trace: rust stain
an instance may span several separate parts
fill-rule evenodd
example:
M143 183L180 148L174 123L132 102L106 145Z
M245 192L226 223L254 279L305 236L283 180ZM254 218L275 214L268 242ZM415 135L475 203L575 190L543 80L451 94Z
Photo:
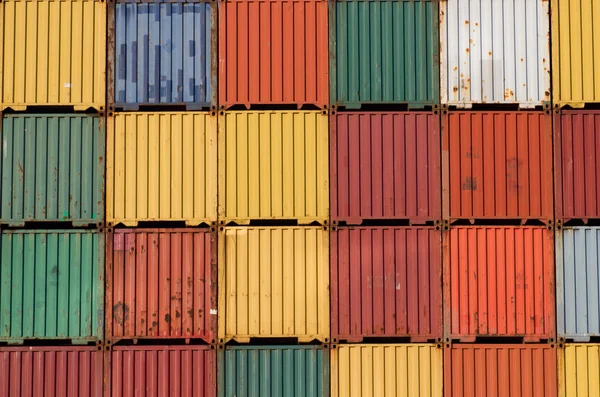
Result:
M171 322L171 318L170 314L167 313L164 318L164 319L166 323L170 323Z
M477 179L470 176L468 176L464 178L466 179L462 185L462 190L467 191L473 191L477 190Z
M129 319L129 307L125 304L121 302L118 302L117 304L113 306L113 318L118 325L123 326L125 322Z

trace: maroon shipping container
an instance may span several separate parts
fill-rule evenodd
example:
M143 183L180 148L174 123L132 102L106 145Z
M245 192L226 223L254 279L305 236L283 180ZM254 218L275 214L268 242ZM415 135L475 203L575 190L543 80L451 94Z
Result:
M442 269L441 242L441 232L438 227L342 227L333 229L330 236L331 246L331 331L333 342L345 341L360 342L365 337L411 337L412 341L419 342L441 338L443 334L442 325L442 290L441 275Z
M568 110L563 110L555 114L554 124L555 138L554 142L555 146L556 210L557 223L566 222L573 219L581 219L587 222L588 219L600 219L600 111Z
M105 397L167 397L192 396L215 397L217 392L216 365L216 350L208 346L113 346L111 351L107 352L106 367L107 385Z
M107 239L106 272L106 338L113 343L120 339L158 338L198 338L210 343L214 342L217 324L216 235L208 229L187 228L183 229L114 229Z
M349 224L360 224L363 219L408 219L415 223L441 219L440 125L438 112L338 112L331 117L330 138L330 166L331 184L330 189L331 217L332 221L344 221Z
M0 397L19 396L70 397L101 397L103 390L103 355L102 348L94 346L84 347L65 346L55 347L0 347Z

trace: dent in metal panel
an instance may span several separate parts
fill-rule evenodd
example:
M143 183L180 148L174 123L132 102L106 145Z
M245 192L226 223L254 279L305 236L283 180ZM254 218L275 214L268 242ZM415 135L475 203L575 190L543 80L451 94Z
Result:
M596 344L575 344L567 343L564 348L559 350L558 357L559 389L559 397L573 397L596 396L600 395L600 345Z

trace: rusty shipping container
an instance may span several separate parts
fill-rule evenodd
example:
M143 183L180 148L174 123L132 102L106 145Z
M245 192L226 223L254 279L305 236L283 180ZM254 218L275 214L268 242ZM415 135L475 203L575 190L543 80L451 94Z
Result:
M452 111L442 117L442 123L443 217L452 221L459 219L517 219L523 221L530 219L540 220L550 225L553 221L552 128L552 117L542 112L473 111L475 112Z
M190 396L217 397L217 369L216 350L209 346L165 346L161 345L149 346L137 346L113 346L110 351L106 352L105 365L105 380L106 384L104 397L127 397L131 396L148 397L169 397Z
M113 343L121 339L170 338L201 339L209 343L216 343L217 317L214 313L217 308L217 260L216 234L207 229L116 229L108 235L106 259L106 337Z
M91 346L85 347L62 346L58 347L10 347L2 346L0 350L0 397L34 396L55 397L102 397L104 382L103 369L103 353L100 347Z
M451 227L444 240L444 291L445 313L444 320L446 337L472 342L477 337L522 337L526 341L553 340L555 336L555 316L554 245L553 232L544 227Z
M331 335L333 343L344 341L359 342L365 337L389 337L410 336L411 340L423 342L442 338L442 244L440 227L341 227L331 232L330 266L331 282Z
M558 354L559 392L559 397L583 397L600 396L600 345L596 343L592 344L573 344L569 343L564 345L564 349L560 349Z
M330 201L332 222L343 221L349 224L359 224L366 219L408 219L415 223L441 219L441 203L440 130L439 115L435 112L338 112L331 116L330 141Z
M326 108L329 102L328 51L328 2L324 0L230 0L219 2L218 23L219 37L219 105L223 108L229 108L234 105L244 105L247 109L252 105L280 105L284 104L309 105Z
M444 397L501 397L505 396L518 397L557 397L557 350L554 345L498 344L458 344L444 349Z

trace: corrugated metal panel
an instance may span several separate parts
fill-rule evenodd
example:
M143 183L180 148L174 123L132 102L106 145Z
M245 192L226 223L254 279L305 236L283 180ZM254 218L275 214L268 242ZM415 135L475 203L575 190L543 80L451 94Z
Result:
M343 112L332 116L330 156L331 190L331 218L357 224L364 219L393 219L406 218L416 221L441 219L440 123L437 112L415 112L373 113L361 112L349 113Z
M377 103L407 103L412 106L417 107L439 103L439 83L438 0L349 0L334 2L330 13L331 89L331 100L333 104L358 109L362 104Z
M441 232L431 227L408 228L404 227L371 227L349 228L343 227L331 232L331 307L332 337L335 344L339 339L360 342L363 337L380 336L411 336L413 341L424 341L442 337L442 277Z
M331 350L331 397L393 396L404 397L418 396L423 397L442 397L443 389L442 349L432 344L377 344L351 345L339 345Z
M541 112L451 112L442 118L442 141L444 210L444 218L457 219L472 219L499 218L524 220L529 219L538 219L551 224L553 220L552 128L552 117Z
M117 3L115 17L115 54L114 101L116 107L137 109L139 105L154 104L186 104L188 109L197 109L212 105L216 106L216 62L211 54L216 54L216 37L213 44L212 30L216 28L216 3L203 2L195 4L167 4Z
M282 111L246 112L224 112L219 124L219 220L241 224L258 219L295 219L302 223L310 223L314 221L325 223L329 217L328 126L328 117L317 111Z
M558 356L559 392L559 397L575 397L600 396L600 345L596 344L566 344L564 349L560 350Z
M106 298L107 312L106 319L108 340L131 339L159 337L164 338L200 338L209 343L216 343L217 317L209 313L217 309L217 298L216 235L207 229L190 229L116 229L113 234L108 234L107 251L107 291Z
M552 345L509 345L505 344L497 345L492 344L480 345L460 344L444 349L444 397L472 397L481 396L498 397L502 396L521 397L557 397L557 349Z
M2 95L1 109L25 110L28 105L65 105L74 106L75 110L85 110L89 108L103 111L105 102L106 24L106 2L93 0L85 1L66 0L58 1L19 1L9 0L0 3L0 17L3 22L2 28L3 45L0 54L0 80Z
M34 396L55 397L101 397L103 389L103 352L96 347L73 347L69 346L51 347L0 347L0 397Z
M108 118L107 161L107 221L110 226L119 223L135 227L139 221L185 221L187 225L195 226L204 223L216 222L217 213L217 134L216 117L206 113L163 112L159 113L120 113Z
M219 4L219 105L225 108L238 104L249 106L259 104L309 104L326 108L329 102L328 90L328 2L324 0L301 1L295 0L228 0Z
M63 114L57 115L36 115L22 116L7 115L3 118L0 139L3 143L3 155L0 164L0 175L1 181L0 198L2 209L0 222L21 226L27 221L71 221L76 225L86 225L90 223L102 223L104 219L104 187L105 131L103 118L95 117Z
M0 260L0 340L19 343L26 339L72 339L75 343L103 339L104 300L104 234L91 231L55 230L50 231L34 230L5 231L1 233Z
M217 392L216 388L217 376L216 350L208 346L113 346L108 356L105 374L107 378L105 397L127 397L131 396L148 397L159 397L193 396L216 397Z
M553 103L557 106L583 107L585 103L600 102L600 27L597 23L600 18L600 4L595 0L552 0L551 8L552 34L552 49Z
M517 103L522 107L532 107L550 102L550 55L549 0L441 0L440 9L441 87L441 101L445 104L469 107L473 103Z
M221 229L219 240L219 310L219 337L222 343L233 338L239 342L246 342L252 337L296 337L300 342L316 340L328 343L330 330L329 279L329 234L326 229L318 227L226 227Z
M220 350L218 363L219 369L218 397L257 396L292 397L329 397L329 353L326 348L315 346L279 346L273 347L253 346L251 347L227 347L224 351Z
M444 287L448 290L445 322L447 334L454 339L471 340L478 336L521 336L530 341L555 338L554 246L553 233L543 227L451 227L445 251Z

